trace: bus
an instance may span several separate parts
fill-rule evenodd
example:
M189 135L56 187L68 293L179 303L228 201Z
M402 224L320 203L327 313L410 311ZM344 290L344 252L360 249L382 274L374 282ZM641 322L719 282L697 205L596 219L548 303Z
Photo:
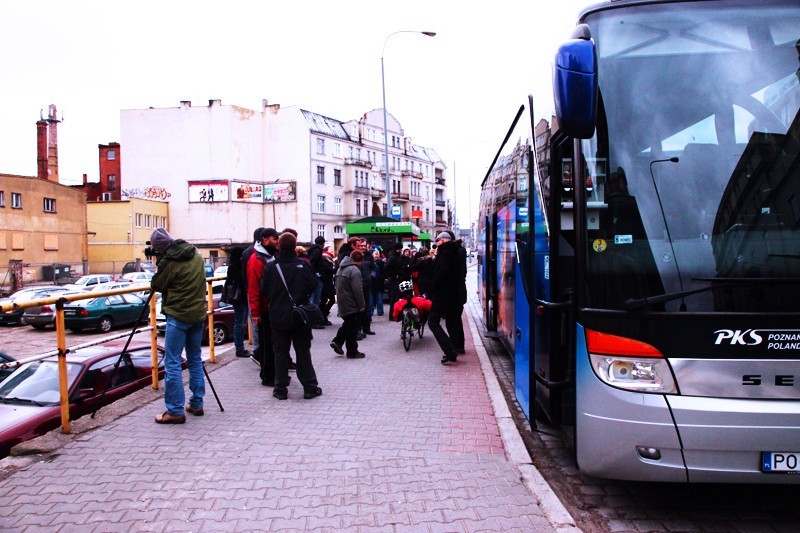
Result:
M514 357L515 395L531 423L561 427L574 444L575 459L580 472L604 478L660 482L800 483L800 273L800 4L795 0L613 1L584 9L571 36L557 50L553 72L553 107L540 105L530 96L521 104L482 184L479 222L480 294L485 335L498 338Z

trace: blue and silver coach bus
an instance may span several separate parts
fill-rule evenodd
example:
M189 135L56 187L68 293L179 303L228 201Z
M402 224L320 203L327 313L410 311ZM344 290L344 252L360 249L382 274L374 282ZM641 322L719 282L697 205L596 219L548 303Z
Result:
M800 483L800 457L800 76L800 4L797 0L617 1L588 8L581 15L572 36L556 54L553 85L556 116L548 131L542 128L532 97L521 106L482 186L480 230L482 316L488 333L501 339L515 357L516 396L530 420L544 420L572 433L580 471L605 478L677 482Z

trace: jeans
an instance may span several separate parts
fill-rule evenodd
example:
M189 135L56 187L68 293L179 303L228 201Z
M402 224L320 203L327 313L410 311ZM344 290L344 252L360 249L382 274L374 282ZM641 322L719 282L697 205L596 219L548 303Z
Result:
M253 318L248 303L248 318L250 325L251 336L251 340L253 347L254 352L258 351L260 344L260 340L258 331L258 327L256 322Z
M234 315L233 340L236 352L240 352L244 351L244 341L247 329L247 323L249 315L248 310L248 304L246 301L233 304Z
M181 355L185 347L189 379L189 388L192 393L189 403L193 408L203 408L203 398L205 394L205 384L201 348L201 344L204 322L190 323L184 322L167 315L165 339L165 401L167 412L171 415L184 415L185 394L182 376Z
M314 289L310 297L310 303L320 306L321 297L323 286L321 279L317 276L317 284Z
M383 287L379 288L374 286L370 288L369 299L369 315L372 316L374 315L375 311L377 311L378 316L383 316L384 312L383 295Z

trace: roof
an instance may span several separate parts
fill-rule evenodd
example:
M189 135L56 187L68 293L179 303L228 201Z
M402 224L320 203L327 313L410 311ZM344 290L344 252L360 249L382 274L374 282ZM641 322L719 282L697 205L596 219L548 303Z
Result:
M346 140L351 140L345 130L341 121L305 110L301 110L312 132Z

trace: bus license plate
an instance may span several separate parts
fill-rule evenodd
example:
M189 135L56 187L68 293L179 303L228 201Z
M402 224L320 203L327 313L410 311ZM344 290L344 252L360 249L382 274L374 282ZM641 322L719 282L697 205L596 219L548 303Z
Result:
M800 452L762 452L762 471L768 473L787 473L800 474Z

